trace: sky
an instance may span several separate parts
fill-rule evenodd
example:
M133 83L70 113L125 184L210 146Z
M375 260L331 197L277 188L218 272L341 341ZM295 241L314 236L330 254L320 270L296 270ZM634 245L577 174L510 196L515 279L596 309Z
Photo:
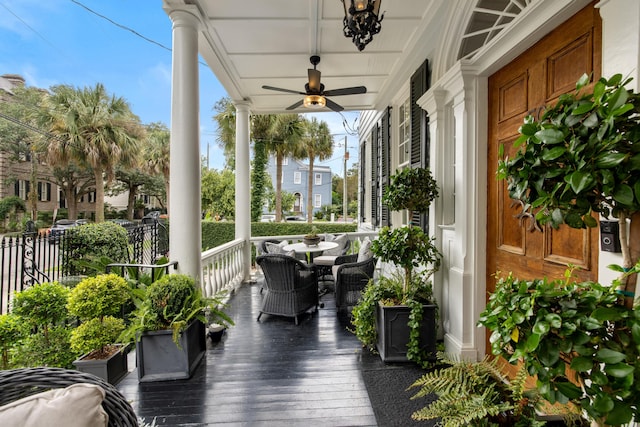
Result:
M17 74L25 78L27 86L43 88L64 84L80 88L92 87L101 82L110 94L128 100L132 110L144 123L161 122L170 127L171 95L171 21L162 8L162 0L0 0L0 75ZM201 156L209 157L209 168L223 169L224 157L216 142L216 127L213 119L213 105L228 94L206 65L200 65L200 130ZM334 174L343 175L344 136L350 154L347 169L358 161L357 136L347 136L341 114L329 112L309 114L327 122L336 142L331 160L315 164L331 167ZM359 114L353 112L344 114L350 124L354 124Z

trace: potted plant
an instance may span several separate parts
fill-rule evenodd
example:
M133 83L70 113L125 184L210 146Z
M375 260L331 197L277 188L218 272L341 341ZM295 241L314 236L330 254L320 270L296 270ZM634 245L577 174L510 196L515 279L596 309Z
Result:
M576 228L598 226L593 214L618 217L623 260L623 266L613 266L623 274L611 287L589 282L574 282L569 272L564 279L522 281L509 276L500 280L486 310L480 317L480 325L491 329L492 352L503 355L513 362L522 361L530 374L536 375L541 394L550 401L575 402L600 425L621 425L640 418L640 405L638 401L640 328L638 310L632 303L639 269L636 257L640 251L640 142L640 96L625 88L627 82L619 75L595 82L591 92L585 89L591 78L585 74L577 83L575 93L562 95L556 104L547 109L538 120L528 116L520 129L521 136L514 143L521 148L513 157L499 161L498 177L508 180L509 197L522 202L521 218L530 220L532 231L546 224L556 228L563 224ZM565 370L566 363L574 370L570 377ZM574 374L578 384L571 381Z
M317 246L319 243L321 239L319 235L318 234L318 230L316 226L312 226L310 232L306 234L303 238L303 243L304 243L308 246Z
M431 393L436 393L439 398L411 415L413 419L419 421L439 419L441 424L450 427L486 426L509 427L515 426L530 427L542 426L547 423L538 419L536 412L540 407L541 400L537 390L526 388L527 371L521 368L513 379L509 380L500 370L498 359L486 357L480 361L464 361L439 353L438 358L439 368L427 373L412 384L409 389L419 389L412 399L423 397Z
M606 286L593 282L578 282L568 269L564 279L547 279L519 280L510 274L499 279L486 307L479 319L479 324L493 331L490 338L493 354L502 356L511 363L522 362L525 369L537 376L537 387L543 397L552 403L573 403L600 425L616 425L627 424L633 418L637 419L640 406L637 399L640 387L635 380L640 363L640 313L637 308L630 309L621 303L615 286ZM634 274L640 271L638 264L627 274ZM566 374L567 365L572 369L573 375Z
M137 302L129 327L123 332L122 337L131 340L135 339L139 381L144 382L189 378L202 359L206 349L205 322L215 320L217 324L229 325L234 323L222 309L222 292L211 299L204 297L194 279L186 275L172 274L163 277L147 287L142 300Z
M77 370L90 373L104 379L113 385L119 382L128 372L127 354L129 345L117 344L117 340L125 327L124 320L115 316L121 312L125 304L130 298L129 287L125 279L115 274L103 274L93 277L88 277L84 279L74 288L70 292L67 305L69 313L77 317L81 322L79 326L72 331L70 342L72 350L83 355L73 362Z
M386 227L382 228L377 239L372 242L371 249L374 255L383 261L392 263L401 268L402 274L388 274L375 281L370 282L363 294L362 300L353 310L354 332L365 346L373 347L373 342L384 361L412 361L422 364L435 359L437 306L433 298L431 277L440 266L441 256L432 239L419 227L411 224L393 229ZM410 219L415 212L425 212L438 194L437 183L427 168L406 168L390 178L391 182L383 197L383 202L392 210L408 210Z
M32 333L25 336L14 349L13 356L13 363L17 366L29 367L38 366L52 366L66 368L71 368L73 360L78 356L70 349L70 337L72 329L69 325L69 315L66 307L69 289L57 282L46 282L35 284L25 290L15 293L12 302L12 314L18 316L25 327L30 329Z

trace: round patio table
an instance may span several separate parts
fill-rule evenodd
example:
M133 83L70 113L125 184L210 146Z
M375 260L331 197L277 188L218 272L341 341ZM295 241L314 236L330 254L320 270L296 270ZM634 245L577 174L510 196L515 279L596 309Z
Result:
M326 242L322 241L317 244L319 245L312 246L308 246L302 242L291 244L284 246L283 249L285 252L294 251L297 253L303 253L307 254L310 263L313 263L313 258L314 254L338 247L338 243L332 242Z

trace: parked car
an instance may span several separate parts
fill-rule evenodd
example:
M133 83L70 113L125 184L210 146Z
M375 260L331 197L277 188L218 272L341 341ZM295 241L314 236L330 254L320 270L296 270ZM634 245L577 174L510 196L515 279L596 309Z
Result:
M306 218L299 216L288 216L284 218L286 219L284 220L289 221L306 221Z
M108 221L119 225L126 229L129 228L134 227L137 225L135 223L129 220L125 219L109 219Z
M274 222L275 220L275 215L271 214L263 214L260 220L260 222Z
M48 239L50 244L58 243L65 232L65 230L81 225L88 224L90 220L84 219L73 220L67 219L62 219L56 221L49 230L49 234Z

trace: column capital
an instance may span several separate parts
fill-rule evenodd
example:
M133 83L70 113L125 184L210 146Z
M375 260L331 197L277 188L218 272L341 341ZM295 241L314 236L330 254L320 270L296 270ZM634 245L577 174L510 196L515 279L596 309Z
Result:
M234 102L234 106L235 106L237 112L243 112L250 113L250 103L247 101L237 101L239 102Z
M169 15L170 18L173 24L173 28L182 27L187 27L197 29L199 29L201 25L201 22L199 18L197 9L193 6L185 6L184 8L177 10L173 10Z

